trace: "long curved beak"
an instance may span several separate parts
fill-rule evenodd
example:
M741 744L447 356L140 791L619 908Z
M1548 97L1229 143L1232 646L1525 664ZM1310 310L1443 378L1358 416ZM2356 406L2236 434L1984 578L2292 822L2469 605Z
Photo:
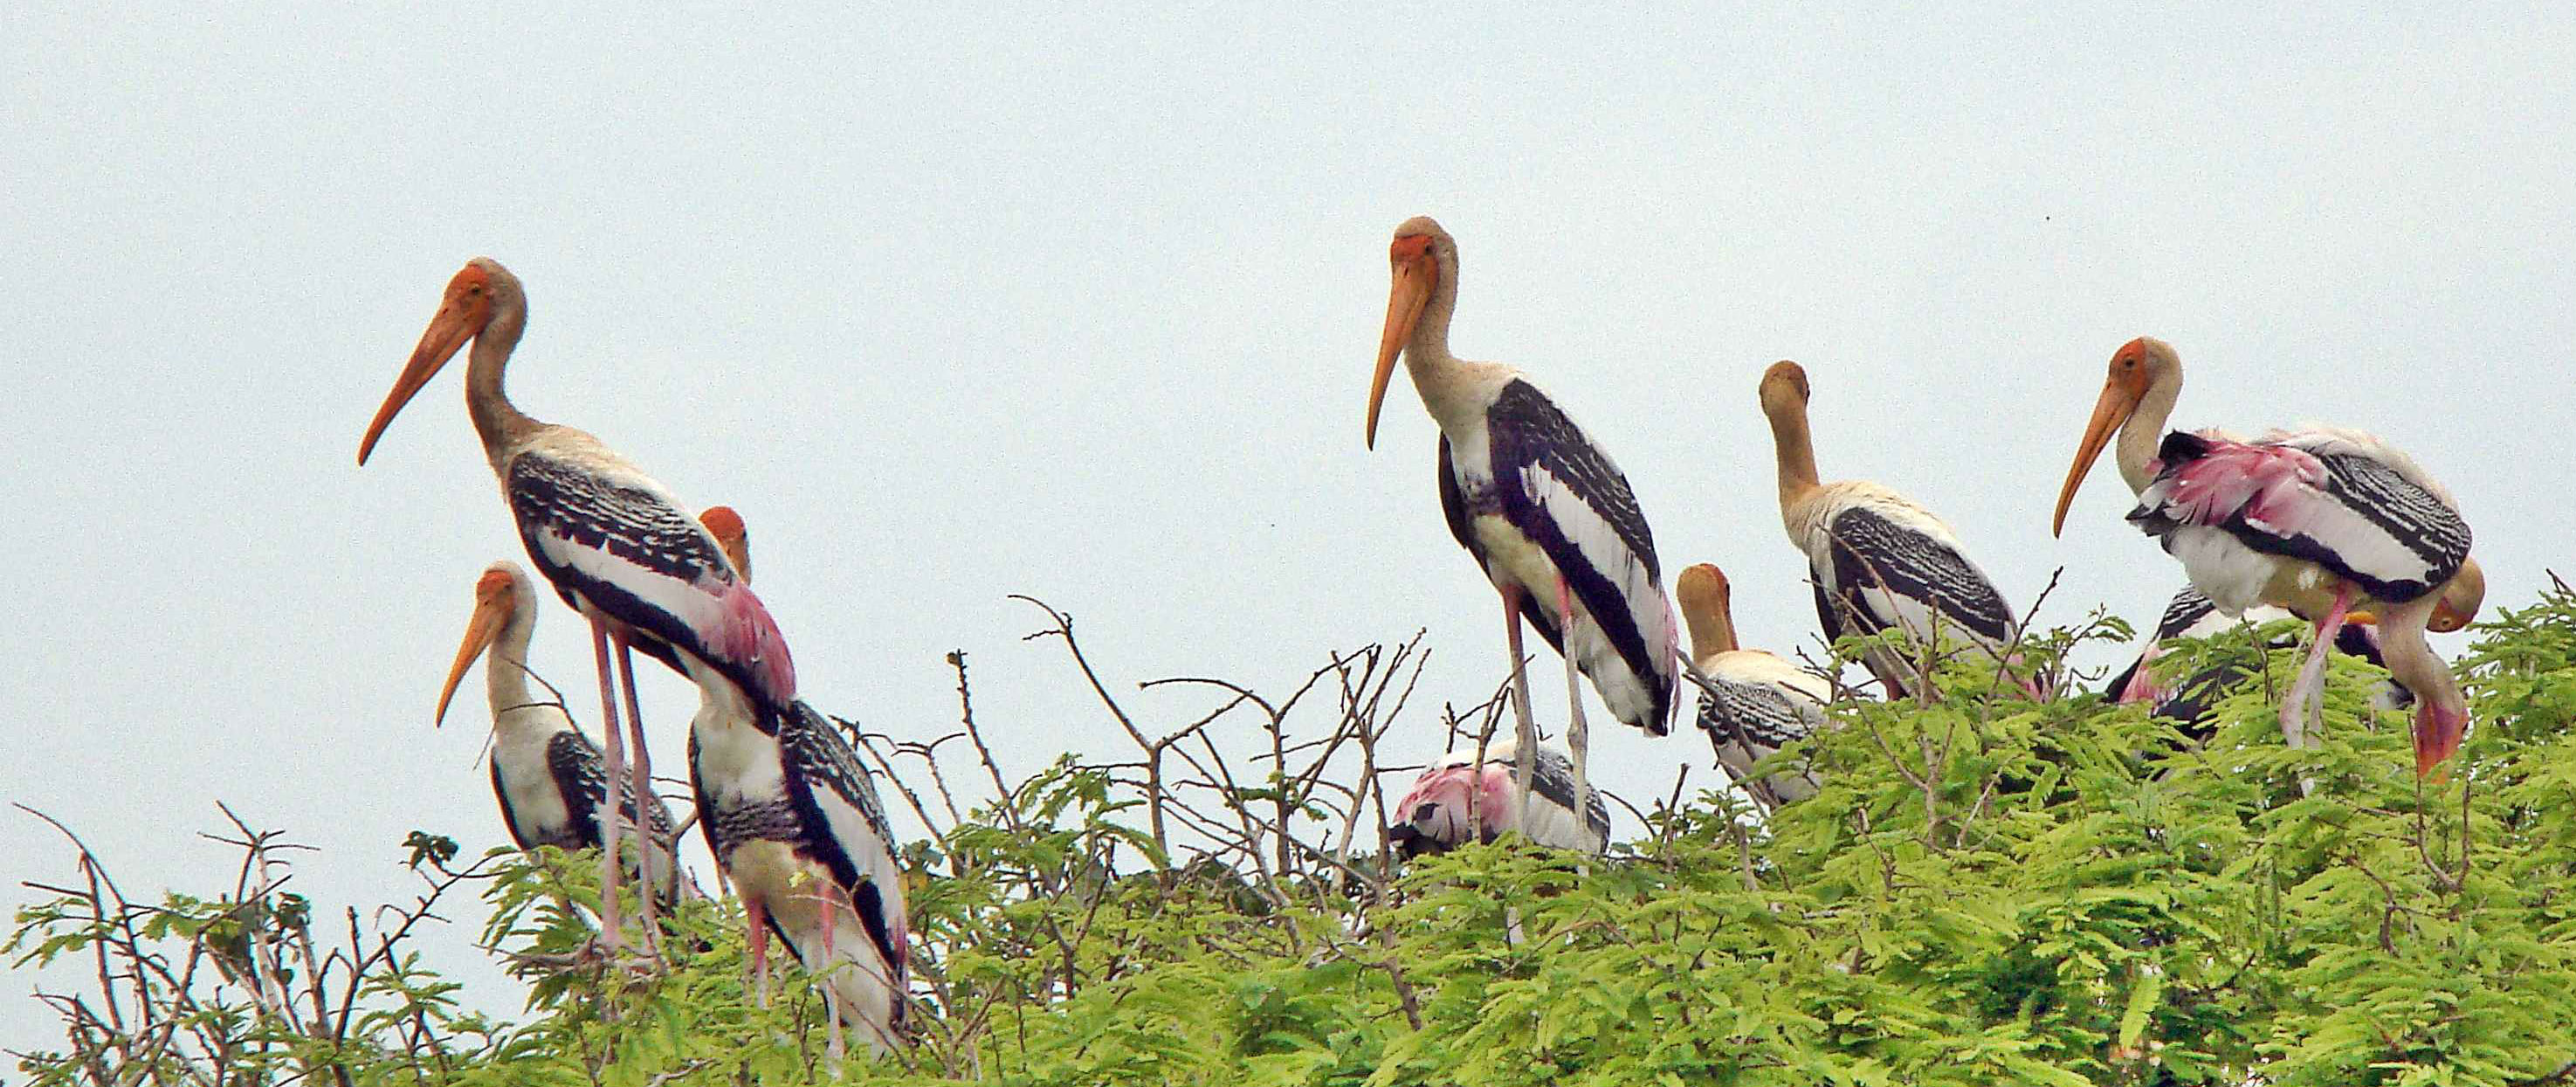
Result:
M464 674L495 640L510 619L513 605L507 595L497 595L488 597L480 597L457 655L439 696L436 723L443 724L444 715Z
M413 355L366 431L358 455L358 464L364 465L381 435L393 419L415 394L430 381L457 352L480 331L480 324L471 308L452 300L441 308L424 333Z
M1395 265L1385 325L1372 379L1367 412L1367 447L1372 449L1383 400L1395 362L1412 336L1416 325L1432 294L1433 265L1427 254L1420 259L1398 261Z
M2057 501L2052 519L2052 536L2061 536L2064 520L2083 479L2112 437L2137 409L2141 396L2116 382L2109 382L2103 389Z

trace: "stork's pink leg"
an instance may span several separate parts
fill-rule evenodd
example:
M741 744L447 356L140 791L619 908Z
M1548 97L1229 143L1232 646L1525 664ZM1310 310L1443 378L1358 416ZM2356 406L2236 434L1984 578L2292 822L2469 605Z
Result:
M646 800L652 796L649 751L642 728L628 638L622 630L612 632L625 699L626 718L632 731L631 787L635 806L632 826L637 840L638 855L637 874L644 944L649 954L659 959L656 898L661 885L656 880L653 861L657 849L646 812ZM612 822L617 821L617 810L623 806L611 800ZM613 774L609 779L611 793L618 791Z
M1520 610L1523 600L1523 593L1516 587L1502 590L1507 633L1507 642L1511 663L1512 699L1516 713L1515 797L1512 811L1514 828L1526 828L1529 824L1529 805L1535 771L1537 738L1524 663Z
M1566 580L1560 575L1557 580L1560 614L1559 630L1563 646L1570 707L1566 738L1571 757L1576 787L1575 825L1587 836L1589 831L1588 814L1591 795L1588 779L1588 723L1583 710L1582 685L1575 649L1574 631L1580 619Z
M602 844L602 861L600 914L606 947L613 952L623 946L618 897L620 825L612 799L599 821ZM604 621L592 618L596 662L603 705L605 778L610 784L618 780L624 764L624 746L611 670L608 632Z
M839 889L827 883L820 893L821 943L823 949L821 978L827 1011L827 1059L830 1067L837 1072L845 1051L838 994L839 972L848 966L838 961L834 950L840 899Z
M2291 748L2307 747L2306 726L2313 715L2321 718L2321 696L2326 659L2345 620L2356 594L2353 586L2347 583L2340 586L2327 616L2317 625L2312 647L2281 709L2280 720L2286 741Z
M765 1009L768 1005L768 972L766 951L769 935L765 909L762 900L757 897L745 897L744 902L748 925L747 941L754 974L757 1005Z

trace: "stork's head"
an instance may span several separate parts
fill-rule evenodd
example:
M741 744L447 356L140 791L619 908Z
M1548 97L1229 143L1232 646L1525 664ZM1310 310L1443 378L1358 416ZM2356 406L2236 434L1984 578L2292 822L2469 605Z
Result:
M746 526L736 511L730 507L719 505L707 509L700 514L700 522L716 540L739 576L747 583L751 577L751 565L748 551Z
M2433 633L2448 633L2463 629L2471 623L2482 605L2485 587L2482 569L2473 556L2464 558L2461 568L2442 588L2426 628Z
M1691 632L1694 661L1703 661L1714 654L1738 648L1731 621L1729 581L1714 564L1700 563L1682 570L1675 581L1679 608Z
M1783 359L1766 369L1759 386L1759 399L1766 416L1777 418L1785 412L1803 414L1810 399L1810 387L1807 375L1800 364Z
M475 589L475 605L465 637L439 695L436 720L440 724L464 673L507 629L532 620L537 596L528 574L514 562L505 560L493 563L478 578ZM507 666L523 666L523 662L510 662ZM493 667L505 666L496 658Z
M2123 345L2110 360L2106 381L2056 505L2052 522L2052 534L2062 534L2063 520L2084 477L2112 436L2134 415L2150 388L2180 371L2178 357L2169 344L2151 337L2139 337Z
M1396 360L1411 341L1424 312L1446 281L1453 284L1458 261L1454 240L1434 219L1419 215L1398 226L1390 248L1392 282L1380 351L1375 365L1368 404L1366 433L1368 446L1372 449L1382 402Z
M516 278L490 257L476 257L450 279L441 306L420 339L414 353L366 431L357 458L363 466L382 433L411 398L432 379L466 343L483 334L500 306L522 307L523 294Z

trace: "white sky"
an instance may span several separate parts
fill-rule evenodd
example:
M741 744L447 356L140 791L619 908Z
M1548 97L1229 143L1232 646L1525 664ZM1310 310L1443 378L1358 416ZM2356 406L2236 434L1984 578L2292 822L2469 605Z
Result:
M160 876L206 891L230 876L215 800L323 850L300 865L299 889L330 905L408 895L396 843L415 826L482 848L506 839L482 769L479 678L443 731L427 719L483 565L521 552L462 410L456 373L421 394L362 472L355 443L460 263L488 253L526 280L533 314L510 384L523 408L597 433L694 503L740 507L809 698L879 730L928 739L956 719L947 649L971 653L981 716L1018 772L1071 745L1108 756L1122 740L1015 591L1067 608L1113 681L1213 674L1284 692L1333 651L1430 628L1426 704L1483 697L1503 666L1495 596L1443 529L1432 487L1432 424L1399 377L1375 454L1360 445L1367 372L1383 315L1391 227L1429 212L1461 239L1460 354L1522 365L1620 459L1655 529L1664 565L1723 564L1747 641L1780 649L1815 637L1802 562L1780 533L1755 379L1776 358L1807 365L1823 474L1889 483L1945 516L2018 607L2065 565L2055 622L2099 601L2149 621L2181 574L2119 518L2129 496L2103 468L2054 542L2046 515L2113 348L2144 332L2173 341L2192 375L2175 422L2247 429L2320 419L2390 437L2458 492L2498 604L2526 604L2576 529L2561 495L2576 274L2576 16L2563 4L2441 4L2412 14L2266 13L2228 2L2147 13L2037 4L1932 13L1809 5L1667 16L1479 6L1141 19L1084 9L839 5L514 17L484 7L353 13L282 7L125 11L16 5L0 18L0 280L14 393L0 404L17 591L0 712L15 723L0 795L66 819L139 891ZM1597 716L1601 780L1642 800L1710 751L1691 730L1653 744ZM66 879L70 851L33 819L0 810L0 877ZM584 632L551 603L537 628L537 668L570 691L591 689ZM662 767L678 768L693 693L657 668L645 694ZM0 1046L60 1044L18 977L0 985ZM1130 702L1167 727L1194 716L1205 695L1148 693ZM1554 658L1534 671L1545 721L1563 714Z

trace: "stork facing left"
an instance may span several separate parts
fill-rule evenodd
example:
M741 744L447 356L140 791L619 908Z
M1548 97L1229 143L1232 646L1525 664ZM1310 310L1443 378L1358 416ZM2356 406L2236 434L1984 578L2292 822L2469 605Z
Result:
M649 795L650 762L634 684L630 650L640 650L690 677L707 697L737 704L756 699L784 707L795 699L795 676L788 650L773 620L711 535L664 486L583 430L536 420L516 409L503 390L504 370L526 326L526 298L519 280L494 260L476 257L452 278L437 312L363 437L357 460L364 465L393 417L471 340L473 344L465 379L467 408L530 559L563 600L590 622L602 702L607 774L630 773L636 795ZM603 929L610 948L620 944L617 820L608 820L602 849ZM638 898L648 922L654 909L651 895ZM652 882L649 849L641 878ZM623 736L617 693L624 687Z

